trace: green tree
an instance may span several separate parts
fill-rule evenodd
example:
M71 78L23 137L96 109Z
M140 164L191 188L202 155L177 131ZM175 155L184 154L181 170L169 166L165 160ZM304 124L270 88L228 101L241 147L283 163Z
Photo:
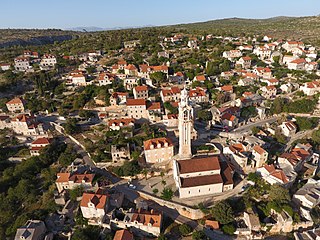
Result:
M272 184L269 193L269 198L272 202L273 201L280 203L285 203L289 202L291 198L290 197L289 191L285 188L279 185L275 184L273 186Z
M204 231L196 231L192 233L192 239L195 240L203 240L208 239L205 234Z
M75 118L68 118L66 124L65 123L64 128L67 134L74 134L80 132L80 128L77 124L77 122Z
M197 115L199 119L204 121L208 121L212 120L212 114L210 110L201 110L199 111L198 111Z
M173 195L173 190L171 188L167 187L165 187L161 193L161 198L165 200L170 201L172 199Z
M218 203L211 209L212 216L218 221L222 224L226 224L230 223L234 221L234 214L231 206L228 202L224 201L222 201Z
M222 231L227 234L229 235L233 235L236 229L234 225L232 224L228 224L223 226L222 227Z
M156 82L156 84L160 84L161 83L167 79L167 75L165 73L161 72L155 72L151 74L150 73L150 78Z
M315 131L313 131L312 135L312 139L315 143L320 144L320 129L319 129Z
M181 224L183 225L179 225L179 231L183 236L187 236L188 235L192 232L192 229L189 225L185 224Z

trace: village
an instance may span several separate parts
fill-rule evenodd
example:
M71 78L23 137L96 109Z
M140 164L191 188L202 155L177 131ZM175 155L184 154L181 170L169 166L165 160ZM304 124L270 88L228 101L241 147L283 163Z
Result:
M320 77L318 49L299 40L277 39L272 36L235 37L208 35L199 36L175 33L170 36L158 36L157 52L153 55L147 51L141 40L135 39L124 41L120 49L104 52L101 48L75 55L41 53L26 49L10 61L0 63L0 70L5 73L44 77L35 77L37 83L34 89L28 89L22 94L0 96L6 99L0 113L1 142L8 138L13 145L9 146L20 150L6 156L10 165L18 166L30 161L37 163L47 154L60 154L57 161L46 163L46 168L55 168L50 173L54 179L52 195L56 209L39 219L28 219L24 225L16 226L15 239L75 239L81 226L95 227L104 239L181 239L192 235L192 239L264 239L276 235L289 236L293 239L318 239L320 235L319 223L320 183L319 179L320 113ZM47 78L55 79L57 85L53 91L44 83ZM36 176L39 182L43 181L43 171ZM42 98L33 97L41 91L45 92ZM136 51L142 59L138 65ZM48 72L60 72L49 77Z

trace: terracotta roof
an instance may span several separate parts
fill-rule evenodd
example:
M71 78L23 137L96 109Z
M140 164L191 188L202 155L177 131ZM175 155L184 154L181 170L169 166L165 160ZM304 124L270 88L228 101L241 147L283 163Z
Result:
M297 59L290 62L290 63L294 63L297 64L306 63L306 60L302 58L298 59Z
M145 107L146 103L146 100L144 99L127 99L126 105L129 106L133 106L144 105Z
M288 178L287 177L283 171L283 170L278 169L276 170L272 173L271 174L272 176L282 181L284 184L288 182Z
M164 97L165 96L174 95L179 93L182 91L177 87L172 87L169 89L163 89L161 90Z
M161 227L162 219L162 215L159 213L155 213L151 211L152 212L142 211L140 210L139 212L133 213L131 220L131 222L137 221L137 222L141 223L146 226L147 226L150 224L154 227Z
M183 160L177 161L179 168L180 174L191 173L198 172L211 171L216 170L220 170L220 166L218 157L216 156L212 156L208 157L199 157L193 158L189 160Z
M194 187L208 185L214 184L223 183L223 182L222 178L220 174L216 174L214 175L208 175L192 177L184 178L180 178L182 188Z
M133 123L134 125L135 120L132 118L123 118L119 119L113 119L109 120L108 125L110 126L114 125L116 126L120 126L122 123L122 126L128 126L128 125Z
M121 59L120 59L117 64L120 65L127 65L127 62L125 60Z
M280 81L277 79L268 79L267 81L271 83L276 83Z
M170 140L172 139L166 138L154 138L156 139L152 139L144 141L144 150L150 150L152 145L155 148L153 149L157 149L158 144L160 144L160 147L163 148L164 148L166 143L169 145L166 147L172 147L173 145L172 141Z
M161 66L148 66L154 71L167 71L168 69L168 67L164 65L159 65Z
M147 110L157 110L161 109L161 107L160 102L153 102L148 106Z
M253 150L260 154L260 155L265 153L266 151L258 145L254 146Z
M228 113L224 113L221 117L222 120L234 121L236 118L235 116L227 112Z
M205 90L202 88L198 87L194 89L190 89L189 93L189 97L195 97L206 96Z
M82 198L80 205L82 207L88 207L88 203L90 202L93 203L96 208L100 209L104 209L104 208L107 203L107 195L96 194L92 193L83 193Z
M39 151L45 147L31 147L30 150L33 151Z
M48 138L42 137L43 138L38 138L30 144L33 144L31 145L44 144L48 144L46 145L50 144L50 140Z
M148 87L143 85L144 86L137 86L135 87L135 91L139 92L142 91L147 91L148 89Z
M247 56L241 58L245 61L250 61L251 59L251 57Z
M245 151L245 149L243 145L244 144L238 143L236 144L232 144L234 145L229 146L229 149L234 152L239 152L241 153Z
M143 65L139 65L140 72L148 72L148 70L150 67L146 64L141 64Z
M181 72L177 72L175 75L177 76L184 77L184 74Z
M217 221L210 220L206 220L205 223L205 227L208 227L216 230L219 229L219 222Z
M114 236L113 240L134 240L134 238L133 234L126 229L122 230L120 230L116 231L115 236Z
M70 178L69 176L69 181L71 181L77 183L82 183L83 181L87 183L92 183L93 179L95 175L96 174L73 174Z
M25 114L20 114L14 118L13 121L23 122L27 122L29 120L34 118L35 117Z
M15 98L11 100L6 103L6 104L10 105L19 104L24 104L24 100L20 98Z
M221 91L232 92L233 90L233 86L231 85L225 85L221 87Z
M292 149L291 153L295 155L298 158L302 160L305 160L309 155L310 157L310 153L304 149L300 148L296 148Z
M274 165L273 164L267 165L266 163L263 167L270 173L274 172L276 170Z
M196 80L199 81L205 81L206 79L207 78L203 75L198 75L197 77L196 75Z
M57 178L56 182L67 182L69 181L70 173L57 173Z
M296 130L296 126L293 122L289 121L288 122L284 122L284 124L287 128L290 132L291 131Z
M120 96L128 96L129 94L125 92L114 92L113 94L112 92L112 97L115 98L119 97Z
M228 185L233 184L233 175L232 171L233 171L228 163L223 161L220 161L221 173L221 174L223 181L224 185Z
M133 70L131 71L136 70L138 69L132 64L130 64L126 66L125 69L129 70Z

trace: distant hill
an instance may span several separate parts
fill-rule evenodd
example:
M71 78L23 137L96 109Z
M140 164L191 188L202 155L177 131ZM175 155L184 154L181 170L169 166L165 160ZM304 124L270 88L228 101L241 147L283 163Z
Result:
M167 26L167 28L174 28L181 31L200 32L218 34L225 34L237 36L243 34L267 34L279 38L299 39L315 43L316 42L320 45L319 39L320 33L320 16L300 17L292 17L281 16L265 19L254 19L232 18L214 20L203 22Z
M184 24L180 24L156 27L148 25L144 26L130 27L101 28L99 27L80 27L72 28L67 30L53 29L0 29L0 48L18 45L22 46L33 45L41 45L68 40L88 35L86 32L96 32L98 33L90 36L95 36L103 32L102 34L108 34L116 30L124 30L124 32L114 34L126 34L128 31L130 36L138 29L149 27L160 30L166 30L163 32L179 32L195 34L208 34L221 35L238 36L251 34L252 35L271 35L276 38L280 38L302 40L320 46L320 16L300 17L294 17L280 16L266 19L255 19L231 18Z
M59 42L72 39L79 36L80 32L69 31L65 31L58 29L0 29L0 48L14 46L18 45L22 46L33 45L38 45L51 44L55 42Z

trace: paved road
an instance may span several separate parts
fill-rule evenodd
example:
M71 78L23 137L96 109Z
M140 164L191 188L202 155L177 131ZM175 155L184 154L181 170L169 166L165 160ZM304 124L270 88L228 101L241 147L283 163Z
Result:
M251 123L245 125L237 128L230 133L243 133L251 130L252 127L256 127L261 126L267 123L272 123L276 121L277 119L277 117L273 117L266 119Z
M301 139L309 135L311 135L314 130L317 130L317 128L309 130L299 132L295 134L295 135L290 138L289 142L287 142L286 146L284 151L287 152L290 148L293 142L294 142L299 139Z

